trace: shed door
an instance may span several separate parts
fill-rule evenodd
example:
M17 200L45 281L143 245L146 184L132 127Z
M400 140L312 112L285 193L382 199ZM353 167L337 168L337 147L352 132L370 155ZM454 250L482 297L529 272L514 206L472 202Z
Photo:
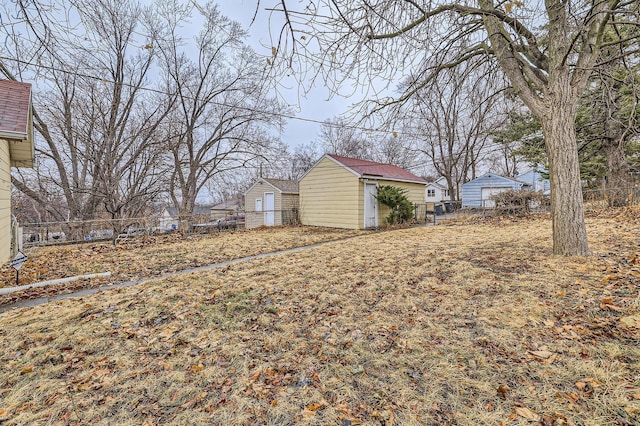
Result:
M274 193L272 192L264 192L264 224L266 226L274 226L274 220L275 216L274 211L275 206Z
M491 199L492 196L503 192L512 190L512 187L482 187L481 190L481 194L482 206L485 207L491 208L495 207L495 201Z
M374 183L365 183L364 190L364 210L365 214L364 221L365 228L373 228L378 226L378 217L377 213L378 211L377 206L378 202L375 197L377 194L377 185Z

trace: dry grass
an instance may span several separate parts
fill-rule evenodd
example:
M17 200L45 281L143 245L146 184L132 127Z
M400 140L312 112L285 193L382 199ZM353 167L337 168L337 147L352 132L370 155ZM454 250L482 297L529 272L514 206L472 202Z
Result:
M289 227L287 228L262 228L239 232L228 232L205 235L191 235L183 238L179 233L161 236L132 238L124 241L115 246L108 242L37 248L28 254L29 258L20 271L20 286L36 282L73 276L111 271L112 275L109 280L97 280L76 282L45 289L30 290L10 297L0 297L0 304L19 298L37 297L43 293L50 294L86 287L139 279L175 271L258 254L265 253L358 235L365 232L324 228L302 227ZM15 271L6 264L0 269L0 287L15 286Z
M600 425L640 424L640 309L637 231L639 222L634 218L589 218L590 243L595 255L587 259L557 258L550 254L550 221L543 219L514 221L497 219L493 223L408 229L368 235L293 254L248 262L210 272L190 275L0 315L0 336L4 347L0 357L0 422L7 424L132 424L409 425L550 424Z

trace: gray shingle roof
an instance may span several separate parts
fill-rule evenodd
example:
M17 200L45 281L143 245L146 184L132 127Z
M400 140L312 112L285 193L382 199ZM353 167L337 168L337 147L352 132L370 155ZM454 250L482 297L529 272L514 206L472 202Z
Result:
M297 181L280 179L266 178L262 178L267 182L277 188L283 193L294 194L299 194L299 186Z

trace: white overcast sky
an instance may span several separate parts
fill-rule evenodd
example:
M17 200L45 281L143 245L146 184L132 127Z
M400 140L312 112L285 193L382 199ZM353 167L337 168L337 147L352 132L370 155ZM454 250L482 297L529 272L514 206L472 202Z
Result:
M327 87L317 84L306 96L303 89L293 86L289 89L281 89L280 93L292 107L296 116L302 120L290 119L281 137L282 141L291 147L302 144L306 144L317 139L320 129L320 124L309 122L301 119L309 119L323 121L345 112L355 100L351 100L336 96L329 100L330 92ZM258 53L266 57L271 55L271 44L269 30L269 14L265 9L274 5L275 1L261 0L256 20L253 25L249 26L256 10L257 0L217 0L221 12L226 16L240 23L243 27L248 29L250 35L248 42ZM272 29L276 29L278 23L272 22Z

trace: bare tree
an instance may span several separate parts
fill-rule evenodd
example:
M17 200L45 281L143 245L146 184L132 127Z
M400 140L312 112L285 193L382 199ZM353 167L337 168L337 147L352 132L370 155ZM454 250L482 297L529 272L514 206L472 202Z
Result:
M495 61L509 80L514 92L541 121L549 160L551 187L554 253L564 255L589 255L584 217L575 126L576 107L605 43L605 28L639 23L637 1L602 0L593 2L556 0L526 4L520 1L479 0L475 1L327 0L307 2L305 9L293 9L292 2L281 0L280 5L286 21L283 34L277 43L280 51L287 49L295 55L282 62L291 69L301 65L295 61L298 56L311 60L309 70L337 83L366 75L370 76L363 84L370 85L374 74L381 81L393 81L393 76L399 71L411 76L412 82L398 101L404 101L429 84L440 72L477 58ZM378 99L380 105L393 101L388 99ZM618 55L625 56L629 51L621 50Z
M170 194L182 217L191 215L199 193L208 182L218 176L264 162L278 140L268 130L282 126L280 115L285 109L269 93L270 87L264 73L264 62L244 43L245 33L238 24L222 16L214 3L195 6L195 11L204 22L202 29L195 38L195 48L192 55L186 54L184 48L189 42L180 35L179 29L194 12L193 7L168 1L160 5L157 19L154 25L165 29L156 42L161 53L167 91L177 94L177 107L172 113L169 124L171 161L174 166L171 171Z
M306 172L310 170L321 155L316 145L310 144L300 145L295 147L288 157L288 167L284 168L287 172L283 178L291 180L299 180Z
M411 147L411 139L404 136L406 135L395 132L390 135L378 133L374 140L374 159L379 162L388 164L392 164L405 169L414 169L422 163L419 157L420 152Z
M416 164L416 151L410 147L410 141L396 131L386 132L364 127L355 126L343 118L334 118L325 121L322 125L318 143L326 153L331 153L343 156L391 164L405 168L413 168Z
M148 45L149 38L137 39L136 34L142 27L141 15L145 12L135 4L108 0L77 5L80 16L95 45L95 52L89 52L77 58L82 66L97 68L108 76L106 82L88 78L74 88L82 93L78 113L73 119L76 127L75 131L83 145L83 153L93 172L92 180L96 183L93 192L101 200L106 211L114 219L137 217L144 214L148 206L163 189L159 184L162 173L162 150L166 144L159 129L172 107L173 97L161 99L159 95L144 90L144 85L154 63L155 54L153 48ZM145 47L140 48L140 40Z
M333 118L327 120L322 124L318 141L325 152L331 153L342 156L362 159L373 160L374 158L373 148L370 142L365 135L355 127L342 118Z
M40 183L40 190L35 190L17 174L13 177L14 185L51 211L51 194L58 192L44 189L54 184L63 193L67 206L67 216L58 210L52 212L57 220L91 219L101 211L116 219L141 215L161 189L158 182L162 143L158 129L171 107L171 99L159 102L156 95L144 89L154 62L154 52L147 38L138 36L145 10L134 3L111 0L62 3L45 7L41 4L18 1L18 16L24 20L28 34L43 43L35 61L17 68L23 78L29 76L37 81L42 89L35 100L34 125L39 135L37 179ZM14 54L24 50L20 37L10 37ZM2 70L7 77L17 78L4 63ZM66 16L69 20L61 25L59 16Z
M411 132L424 135L422 140L417 143L417 149L425 155L439 175L445 177L451 199L458 199L460 184L476 177L476 171L483 152L490 146L491 134L499 124L499 112L503 105L500 85L497 77L491 80L480 78L481 73L487 73L486 67L468 70L462 65L454 69L443 71L428 88L421 89L407 102L401 108L403 118Z

